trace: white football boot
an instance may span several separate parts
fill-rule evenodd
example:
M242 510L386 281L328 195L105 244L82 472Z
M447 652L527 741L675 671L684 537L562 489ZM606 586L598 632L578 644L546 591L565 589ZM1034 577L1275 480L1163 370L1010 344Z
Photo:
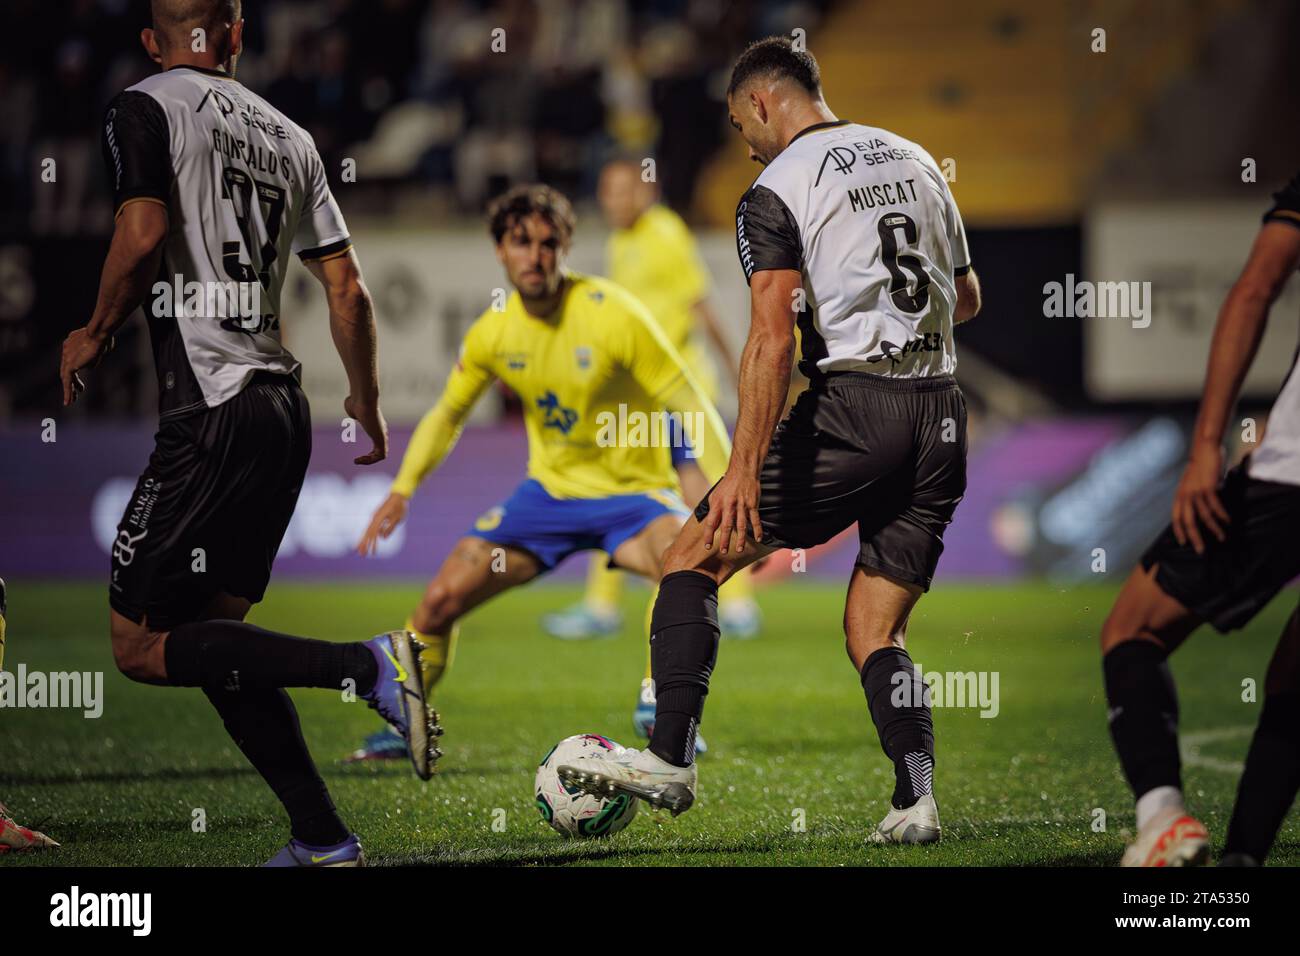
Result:
M655 808L667 808L676 816L688 810L694 801L697 781L697 771L694 763L684 768L669 764L648 750L624 748L608 756L585 758L557 767L561 782L602 798L622 791L645 801Z
M1123 867L1201 866L1208 863L1210 850L1207 831L1201 823L1191 816L1180 806L1171 806L1159 812L1138 834L1136 839L1126 850L1121 861Z
M892 807L884 819L868 837L868 842L880 844L890 843L913 844L939 842L941 835L941 828L936 804L932 794L924 794L912 806L902 810Z

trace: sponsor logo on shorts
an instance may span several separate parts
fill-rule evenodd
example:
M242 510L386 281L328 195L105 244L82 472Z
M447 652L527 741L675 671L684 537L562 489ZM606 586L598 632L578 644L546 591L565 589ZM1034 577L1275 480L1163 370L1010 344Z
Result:
M479 531L490 531L499 527L505 515L505 509L501 506L495 506L478 518L475 522L475 529Z
M148 535L149 522L162 490L162 483L151 477L147 477L140 483L138 492L130 503L128 509L119 526L111 547L111 551L114 562L123 568L129 566L134 559L138 543ZM139 533L132 534L133 528Z

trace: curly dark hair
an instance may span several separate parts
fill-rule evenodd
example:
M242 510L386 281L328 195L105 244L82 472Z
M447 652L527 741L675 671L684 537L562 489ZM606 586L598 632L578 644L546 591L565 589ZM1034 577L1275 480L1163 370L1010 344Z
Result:
M557 232L563 244L568 245L573 235L576 224L576 217L570 201L558 190L543 184L526 184L513 187L492 201L488 209L489 230L498 245L507 233L522 220L537 213L545 218Z
M754 42L745 49L734 65L726 94L729 98L752 78L773 76L790 78L814 95L821 95L820 69L814 57L806 51L796 51L790 38L782 36L771 36Z

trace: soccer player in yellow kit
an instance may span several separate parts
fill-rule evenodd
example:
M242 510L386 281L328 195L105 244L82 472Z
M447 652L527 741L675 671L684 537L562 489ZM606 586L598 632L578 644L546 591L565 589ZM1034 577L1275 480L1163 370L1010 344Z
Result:
M389 495L376 511L357 549L367 555L402 522L417 486L450 452L474 403L497 378L520 396L530 449L526 478L506 501L479 517L445 560L406 625L426 647L421 656L426 688L431 690L450 662L458 619L493 596L549 572L565 558L580 550L603 550L608 563L658 582L661 555L689 516L672 469L665 410L678 417L707 481L720 478L730 455L730 442L720 417L662 331L639 301L611 281L568 272L563 265L575 225L571 206L562 194L546 186L519 186L500 197L488 212L497 254L514 289L501 310L486 310L466 333L459 359L436 406L418 424ZM368 739L354 759L385 757L385 731Z
M704 333L722 360L729 388L735 386L738 363L708 298L710 280L690 230L680 216L660 202L656 182L648 181L638 160L618 157L603 167L598 186L598 199L611 232L607 249L607 275L642 301L676 348L710 400L716 402L720 385L718 370L704 340ZM543 616L543 629L559 639L586 639L614 634L622 628L622 617L619 608L623 576L595 555L590 566L585 597L577 605ZM749 572L734 576L719 594L719 622L724 636L747 638L756 636L762 620L753 597ZM692 507L704 496L710 485L683 443L673 443L673 460L685 498ZM640 723L653 718L653 710L642 703Z

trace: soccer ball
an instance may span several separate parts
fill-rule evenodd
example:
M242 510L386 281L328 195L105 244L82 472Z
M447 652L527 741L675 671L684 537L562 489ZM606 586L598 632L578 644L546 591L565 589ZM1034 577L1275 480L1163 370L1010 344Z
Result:
M560 765L622 749L621 745L596 734L582 734L566 738L555 745L539 765L535 779L536 805L544 820L560 834L569 837L600 837L619 832L629 824L637 812L637 800L624 792L604 799L565 785L558 776L557 769Z

